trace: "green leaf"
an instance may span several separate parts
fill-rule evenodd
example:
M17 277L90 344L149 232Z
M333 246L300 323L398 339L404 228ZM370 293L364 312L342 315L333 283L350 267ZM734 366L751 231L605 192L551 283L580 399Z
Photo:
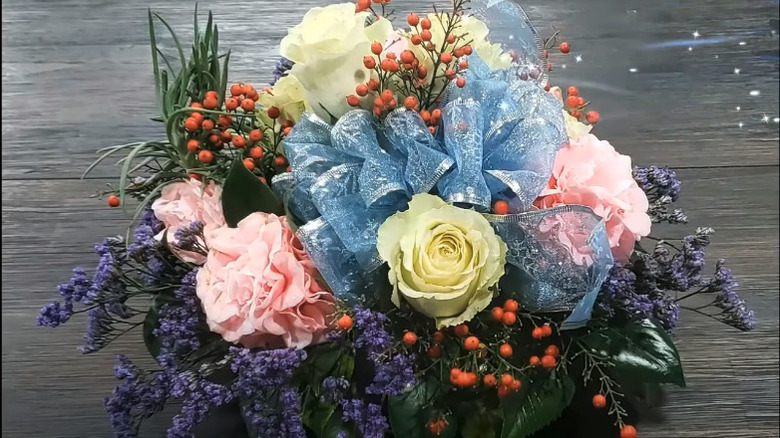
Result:
M461 429L461 438L478 438L495 437L501 426L502 416L500 410L492 409L488 409L480 403L481 406L477 406L465 413L460 418L463 425Z
M620 328L610 328L594 331L582 338L582 342L592 353L607 358L615 365L614 369L620 376L635 377L644 381L658 383L672 383L684 388L685 382L679 354L671 339L664 329L651 319L645 319L640 321L633 321Z
M222 205L226 223L231 227L236 227L239 222L252 213L257 212L273 213L279 216L284 215L284 207L268 186L260 181L255 175L245 168L241 160L235 160L224 183L222 195Z
M524 438L536 432L560 416L572 400L576 388L570 377L564 376L559 380L552 378L546 380L524 381L522 389L518 392L502 400L502 407L504 419L501 436L503 438Z
M406 438L426 438L430 435L426 426L433 416L431 409L434 400L442 394L441 385L435 378L430 377L419 382L410 389L398 396L389 396L387 400L388 418L394 436ZM456 428L455 424L449 424L441 436L450 436L447 430L452 429L452 435Z
M152 303L147 312L143 325L143 337L144 343L151 356L156 359L160 352L161 342L159 338L153 333L159 324L159 313L161 305L156 298Z

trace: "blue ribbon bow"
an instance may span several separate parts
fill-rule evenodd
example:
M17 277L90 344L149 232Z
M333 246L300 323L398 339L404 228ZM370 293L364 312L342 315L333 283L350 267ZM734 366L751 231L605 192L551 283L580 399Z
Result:
M413 194L434 193L449 202L487 213L495 201L505 200L512 214L501 216L485 214L508 247L507 272L501 283L502 290L517 298L530 311L573 311L564 323L564 328L580 327L588 321L597 292L612 262L602 220L586 207L568 206L530 212L534 200L549 179L556 150L567 140L560 104L535 82L519 80L511 69L492 71L476 56L470 56L465 88L449 87L442 105L442 120L437 137L431 134L417 113L403 109L394 110L379 124L368 110L352 110L331 126L307 112L287 137L283 147L293 171L273 179L274 190L285 199L289 210L302 223L299 233L305 248L335 295L348 302L359 298L381 264L376 248L377 229L390 215L405 209Z

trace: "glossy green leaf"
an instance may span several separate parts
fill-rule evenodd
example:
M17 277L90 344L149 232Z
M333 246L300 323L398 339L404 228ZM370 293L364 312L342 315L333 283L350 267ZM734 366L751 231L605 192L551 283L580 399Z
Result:
M242 219L255 212L265 212L283 216L285 212L282 204L267 185L263 183L253 174L245 168L241 160L236 160L232 165L223 187L222 198L223 213L228 226L235 227Z
M143 325L143 337L144 343L151 356L156 359L160 352L161 342L159 338L154 335L154 330L159 326L159 317L160 305L158 301L154 300L148 310Z
M671 339L664 329L651 319L645 319L640 321L632 321L619 328L610 328L594 331L582 338L582 344L589 348L593 353L603 357L608 357L615 365L615 370L618 374L627 378L638 379L648 382L661 383L672 383L684 388L685 382L679 354Z
M524 381L520 391L502 400L502 407L504 419L501 436L503 438L524 438L543 428L561 415L566 408L571 402L576 388L571 378L565 376L559 379L550 378L546 380Z
M427 425L433 415L431 410L432 402L438 397L442 395L441 383L434 378L428 378L419 382L399 396L389 396L387 400L388 420L395 436L406 438L426 438L430 436ZM439 437L453 436L457 427L454 421L449 421L445 430Z

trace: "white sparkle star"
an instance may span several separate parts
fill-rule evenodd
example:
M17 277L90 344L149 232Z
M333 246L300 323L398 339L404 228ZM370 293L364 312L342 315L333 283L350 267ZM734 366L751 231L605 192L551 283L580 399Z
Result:
M770 117L765 113L764 113L762 118L762 122L767 123L769 123L770 119Z
M736 111L740 111L741 110L741 106L736 106Z
M579 54L575 56L575 59L576 63L581 63L582 61L582 56Z
M562 64L561 67L562 69L566 69L567 67L567 65L566 64Z
M699 32L698 31L697 29L696 31L695 31L691 34L694 38L694 40L698 38L700 36L701 36Z
M714 55L715 60L716 59L719 59L719 55L715 54L717 55Z
M739 44L741 46L743 46L747 44L745 41L740 41Z
M733 73L737 75L739 75L741 71L741 69L739 68L734 68Z
M739 128L743 128L744 124L743 122L739 122L738 125Z
M688 49L688 51L692 51L693 49L694 48L689 46Z
M774 119L773 117L773 122L778 123L780 123L780 117L775 117Z
M635 68L631 67L633 68L629 68L629 72L634 73L638 72L638 70L639 69Z
M751 90L749 93L750 96L760 96L761 93L760 90Z

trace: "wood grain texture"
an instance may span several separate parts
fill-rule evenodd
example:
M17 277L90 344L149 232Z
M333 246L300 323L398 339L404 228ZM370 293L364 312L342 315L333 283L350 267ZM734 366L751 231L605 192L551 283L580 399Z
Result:
M766 53L777 55L777 38L768 36L770 19L778 19L777 1L686 0L676 2L533 0L522 4L545 36L557 28L575 47L571 56L552 55L554 84L577 85L603 117L596 133L642 164L674 165L684 183L681 204L692 218L689 226L655 228L655 236L675 238L701 224L717 228L708 259L727 258L742 286L743 295L756 311L757 331L746 335L686 312L676 339L684 361L689 388L669 391L664 424L643 424L641 436L663 438L759 438L780 436L778 429L778 186L778 125L761 123L760 114L778 115L778 62L760 57ZM151 3L138 0L14 0L2 2L2 206L2 315L2 435L10 437L102 437L111 435L101 402L116 382L111 376L114 353L125 352L143 360L145 352L137 338L128 338L103 353L86 357L76 351L84 324L76 320L55 332L33 326L38 309L54 297L56 284L68 278L71 267L95 265L90 244L109 234L123 233L127 222L118 211L104 208L102 202L88 197L115 177L117 169L101 165L93 180L75 181L100 146L161 137L161 128L152 122L153 96L145 20L147 5L166 16L177 31L189 36L194 2L181 0ZM223 46L233 48L232 77L260 85L269 77L280 38L317 1L233 1L201 2L201 9L214 8ZM690 38L695 29L706 37L740 38L714 44L655 49L649 44ZM142 436L161 437L168 420L162 416L149 422ZM429 2L393 0L400 16ZM575 63L574 54L581 54L583 63ZM760 90L761 96L749 96L750 90Z

